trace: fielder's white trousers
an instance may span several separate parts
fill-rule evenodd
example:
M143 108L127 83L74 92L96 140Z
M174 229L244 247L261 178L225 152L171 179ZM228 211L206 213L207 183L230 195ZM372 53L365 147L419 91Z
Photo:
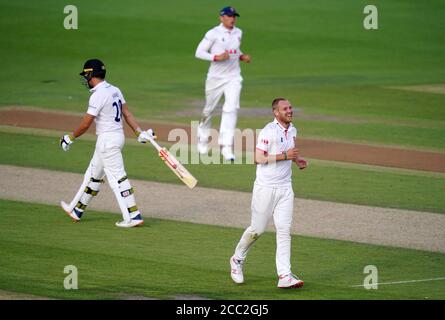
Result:
M240 95L242 87L242 77L237 77L228 79L208 78L206 81L205 91L206 97L206 103L202 113L202 118L198 130L198 140L207 142L210 134L211 123L211 119L216 106L223 95L225 100L222 110L222 114L218 142L221 145L228 146L232 146L233 144L235 128L236 128L238 110L240 106Z
M251 207L252 211L251 224L245 231L240 240L235 250L235 257L241 260L245 259L249 250L253 244L258 238L265 231L269 221L273 216L276 232L276 266L278 275L286 275L291 273L291 265L290 261L291 253L291 230L293 211L294 194L291 186L284 188L277 188L261 186L254 184Z

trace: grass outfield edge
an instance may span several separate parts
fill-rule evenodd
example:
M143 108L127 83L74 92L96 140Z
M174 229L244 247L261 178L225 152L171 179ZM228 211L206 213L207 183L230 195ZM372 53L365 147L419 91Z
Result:
M367 140L350 140L338 138L328 138L323 136L309 135L304 135L305 139L315 140L323 142L340 143L373 147L379 147L407 151L430 152L442 154L445 154L445 149L430 147L425 147L417 145L413 146L396 144L381 143ZM79 116L79 124L84 113L83 113L50 109L46 109L41 107L13 105L7 105L3 106L0 106L0 111L5 110L34 111L59 115L75 116ZM137 120L142 123L143 122L152 123L154 127L156 124L163 125L169 125L183 127L190 124L187 122L177 122L168 120L156 119L148 119L137 116ZM240 127L239 130L252 129L250 128ZM9 127L6 125L0 125L2 127ZM196 119L193 121L197 121L200 119ZM55 132L59 130L51 130ZM21 128L20 126L15 128ZM25 129L31 129L30 127ZM218 129L214 126L215 129Z
M304 157L312 163L316 163L328 167L339 167L349 169L356 169L365 171L384 172L399 174L404 174L408 175L432 177L445 179L445 173L401 168L393 167L389 167L349 162L345 162L330 160L326 160ZM27 135L36 135L44 137L53 137L56 141L60 138L56 135L62 131L50 129L29 128L4 125L0 125L0 133L9 133ZM85 141L95 142L97 138L96 135L87 133L80 138ZM141 145L133 138L125 138L125 144L128 145L136 146ZM166 147L170 147L175 143L167 141L162 141L162 145ZM190 151L197 153L197 147L189 145ZM245 157L252 157L252 152L243 152Z
M228 258L241 234L239 228L215 226L155 218L150 220L150 226L128 230L114 228L110 213L102 211L93 211L89 223L75 224L65 218L56 206L24 203L16 201L0 201L2 225L8 221L14 225L14 219L26 221L15 228L5 228L1 237L8 240L8 246L2 247L2 254L9 257L1 267L4 281L3 290L14 291L59 299L124 299L123 295L163 299L173 299L177 296L196 296L214 299L421 299L427 297L444 299L445 291L433 281L415 285L416 290L407 290L413 283L391 286L383 286L376 291L350 287L364 280L363 267L370 264L379 266L379 281L383 283L409 279L441 278L441 263L445 255L421 250L404 249L339 240L320 239L306 236L293 236L292 261L297 264L296 271L306 282L303 290L283 291L276 288L275 261L274 257L275 239L273 232L266 232L250 253L245 269L246 285L239 287L230 282ZM63 267L67 264L79 266L79 290L63 290ZM174 281L166 282L173 270L180 271ZM34 233L33 223L38 223L42 233ZM72 239L77 239L77 247L70 247ZM27 215L30 209L36 210L37 215ZM134 270L129 275L123 265ZM40 279L31 283L26 282L30 279ZM196 258L198 247L201 259ZM55 228L60 232L46 232ZM21 263L25 258L28 263Z

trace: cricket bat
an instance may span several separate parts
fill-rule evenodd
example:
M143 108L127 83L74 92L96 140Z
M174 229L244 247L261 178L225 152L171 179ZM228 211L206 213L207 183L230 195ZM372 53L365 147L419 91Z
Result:
M159 155L164 162L178 177L182 181L191 189L195 187L198 181L171 153L165 148L160 146L154 139L149 139L150 143L156 148L159 153Z

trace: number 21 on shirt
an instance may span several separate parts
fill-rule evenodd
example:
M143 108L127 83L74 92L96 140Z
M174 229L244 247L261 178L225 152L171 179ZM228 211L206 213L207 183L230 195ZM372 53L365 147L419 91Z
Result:
M116 116L114 120L117 122L120 122L122 114L122 103L120 99L116 101L112 104L116 109Z

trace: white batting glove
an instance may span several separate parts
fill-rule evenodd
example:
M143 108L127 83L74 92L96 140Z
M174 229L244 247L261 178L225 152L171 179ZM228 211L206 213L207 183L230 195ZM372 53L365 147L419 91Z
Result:
M154 131L151 129L147 129L149 130L143 131L142 130L138 136L137 141L141 143L145 143L151 139L156 139L156 137Z
M69 150L71 145L72 145L74 141L74 137L72 135L66 134L60 138L60 144L62 148L64 151L68 151Z

